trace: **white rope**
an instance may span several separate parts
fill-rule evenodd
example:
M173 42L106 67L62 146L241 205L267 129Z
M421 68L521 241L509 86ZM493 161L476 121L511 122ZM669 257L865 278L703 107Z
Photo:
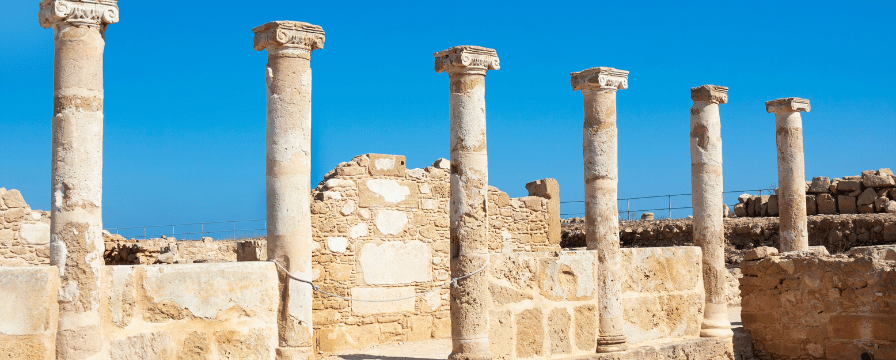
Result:
M311 285L313 290L329 296L351 301L368 302L393 302L417 298L441 289L451 284L457 287L457 281L474 275L484 270L488 266L490 259L490 254L489 254L485 263L482 267L473 272L454 278L439 286L422 293L412 296L394 299L377 300L361 299L357 299L343 296L325 291L311 281L298 278L293 275L275 259L269 259L268 261L272 262L281 270L288 275L291 279Z

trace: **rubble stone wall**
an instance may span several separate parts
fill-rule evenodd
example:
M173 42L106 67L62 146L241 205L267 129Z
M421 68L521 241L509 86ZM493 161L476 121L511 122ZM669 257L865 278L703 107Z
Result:
M12 266L12 267L49 265L50 217L50 211L32 210L25 201L19 191L14 189L8 191L4 188L0 188L0 266Z
M811 181L806 181L806 209L807 215L825 214L896 213L896 177L888 167L877 170L863 171L861 175L830 179L826 177L816 177ZM754 217L777 216L779 212L777 195L758 196L745 194L738 197L739 203L734 206L734 214L739 217Z
M105 250L104 257L106 265L139 265L162 264L214 263L227 262L266 260L266 241L262 238L234 240L213 240L209 237L205 237L200 240L178 240L174 238L157 238L141 240L133 239L126 239L118 235L104 233Z
M595 353L598 319L597 302L596 251L577 250L557 252L528 252L492 254L490 289L493 303L490 313L490 349L495 359L554 359ZM701 250L697 247L668 247L660 248L622 249L622 261L626 264L622 287L622 302L624 306L624 331L630 343L642 343L664 339L698 336L702 317L704 298L701 265Z
M744 262L742 266L743 277L741 281L742 305L742 320L744 328L751 336L755 353L759 358L792 359L896 359L896 262L896 247L854 248L849 255L819 256L807 253L786 253Z
M313 251L313 280L325 291L356 299L393 299L413 296L445 284L450 278L449 212L450 190L448 160L442 159L423 169L405 169L405 156L368 154L339 165L312 192L313 200L311 204L313 235L316 245ZM346 300L315 293L313 302L315 337L320 351L329 352L385 343L450 337L449 289L444 287L427 295L396 302L376 303ZM489 247L495 253L559 250L559 211L552 211L549 199L540 195L510 199L506 193L490 187L488 208L490 231ZM552 217L556 219L553 240L549 232Z

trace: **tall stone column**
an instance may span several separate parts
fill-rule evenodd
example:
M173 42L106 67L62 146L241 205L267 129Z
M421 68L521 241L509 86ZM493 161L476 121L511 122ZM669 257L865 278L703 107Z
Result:
M571 84L574 91L582 90L584 107L583 142L586 241L588 250L598 250L598 294L599 330L597 352L612 352L625 350L626 337L623 332L623 308L621 302L621 283L622 279L619 237L617 194L618 176L616 109L616 89L627 89L628 71L605 67L598 67L571 74Z
M808 250L808 231L806 207L806 193L801 111L810 111L810 100L799 98L783 98L766 102L767 113L775 113L779 190L778 194L780 233L780 246L782 252Z
M104 35L107 25L118 22L119 12L116 0L90 1L43 0L39 4L39 23L43 28L53 28L55 48L54 78L51 197L52 201L50 263L58 267L61 283L58 298L60 309L56 348L57 359L94 359L109 358L102 354L103 338L101 319L99 310L104 247L102 232L103 92L103 67Z
M691 88L691 97L694 103L691 109L690 129L693 222L695 243L701 247L703 253L702 264L705 294L705 311L700 333L702 337L732 337L733 333L728 319L726 295L726 274L724 251L725 243L723 222L724 216L721 124L718 105L727 103L727 87L710 85Z
M434 54L436 73L447 72L450 79L450 93L451 151L450 183L451 189L450 214L451 276L456 278L477 271L488 263L488 215L487 210L488 174L485 102L485 77L488 70L499 70L499 60L495 50L476 46L457 46ZM458 281L457 286L452 286L450 303L453 349L449 358L458 360L491 359L488 336L489 326L488 313L491 300L488 285L487 270Z
M268 51L268 62L266 70L267 96L267 132L266 181L267 203L267 258L276 260L293 275L301 279L312 280L312 232L310 212L311 108L311 78L310 57L312 50L324 48L325 34L320 26L295 21L276 21L254 28L254 49ZM280 272L280 295L278 311L279 344L276 351L278 360L313 358L312 289L309 284L290 279L285 273Z

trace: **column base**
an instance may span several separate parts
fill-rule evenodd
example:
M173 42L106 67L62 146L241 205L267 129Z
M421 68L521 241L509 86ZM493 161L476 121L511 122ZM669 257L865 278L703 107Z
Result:
M700 337L705 337L726 338L733 338L733 330L729 329L707 328L705 329L701 329L700 333Z
M275 360L309 360L314 358L313 350L307 347L277 347L275 351Z
M613 334L615 335L598 336L597 341L596 353L602 353L619 352L627 350L628 347L626 343L626 339L624 334Z
M493 356L489 353L453 353L448 356L448 360L492 360Z

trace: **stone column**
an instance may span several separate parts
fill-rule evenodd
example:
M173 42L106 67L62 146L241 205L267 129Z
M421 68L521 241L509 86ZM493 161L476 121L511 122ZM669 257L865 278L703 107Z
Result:
M450 94L451 150L450 182L451 186L450 215L451 277L459 277L477 271L488 263L488 215L487 211L488 173L486 138L485 91L485 78L487 70L499 70L499 60L495 50L476 46L457 46L434 54L436 73L447 72L450 79ZM458 360L491 359L488 336L489 328L488 313L491 302L487 271L483 271L458 281L457 286L452 286L450 303L453 349L449 358Z
M766 108L768 113L775 113L778 166L778 199L780 230L780 248L781 252L808 250L808 231L806 207L806 191L803 146L802 125L800 111L810 111L810 100L799 98L783 98L766 102Z
M99 308L101 300L101 281L104 247L102 228L103 82L103 68L104 34L107 25L118 22L119 12L116 0L92 1L43 0L39 4L39 23L43 28L53 28L55 41L51 194L52 201L50 263L58 267L61 283L58 297L60 314L56 345L57 359L100 359L109 357L102 354L103 336Z
M268 62L266 70L267 98L267 132L266 181L267 203L267 258L276 260L293 275L301 279L312 280L312 230L310 218L311 77L310 58L312 50L324 48L325 35L322 27L301 22L287 21L276 21L254 28L254 49L268 51ZM313 358L312 301L312 290L309 284L291 280L285 273L280 272L280 295L278 311L279 344L276 351L278 359L300 359Z
M728 87L709 85L691 88L691 97L694 103L691 109L690 129L693 222L695 243L701 247L703 255L702 264L705 294L705 311L700 333L702 337L732 337L733 333L728 319L726 295L726 274L724 251L725 244L723 219L724 215L721 129L719 111L719 104L726 104Z
M628 71L605 67L598 67L571 74L571 84L574 91L582 90L584 104L583 149L585 192L585 211L586 241L588 250L597 250L599 329L597 352L612 352L625 350L626 339L623 330L623 308L621 302L621 284L622 278L620 254L617 195L618 172L617 157L616 96L617 89L627 89Z

